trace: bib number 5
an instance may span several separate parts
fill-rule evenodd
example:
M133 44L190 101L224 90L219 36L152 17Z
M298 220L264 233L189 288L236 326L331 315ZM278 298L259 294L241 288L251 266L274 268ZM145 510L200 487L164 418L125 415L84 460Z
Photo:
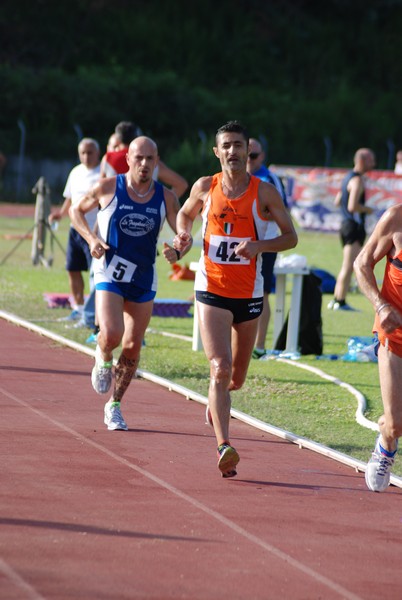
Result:
M129 283L132 279L134 273L136 269L137 265L115 254L109 264L106 270L106 275L112 280L118 282Z

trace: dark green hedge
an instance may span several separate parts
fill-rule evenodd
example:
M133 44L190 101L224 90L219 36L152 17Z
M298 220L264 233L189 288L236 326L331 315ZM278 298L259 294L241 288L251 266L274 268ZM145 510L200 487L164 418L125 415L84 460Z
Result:
M210 150L216 128L229 119L238 118L244 121L252 135L264 136L268 143L268 157L271 162L291 164L323 164L325 157L324 136L332 141L332 165L349 166L355 148L364 145L374 147L380 167L386 167L389 140L402 147L402 125L400 116L402 29L401 1L397 0L328 0L321 2L302 0L245 0L193 3L180 0L165 3L130 0L98 1L3 0L0 6L0 148L7 153L17 153L19 145L18 119L22 119L27 129L27 153L34 157L50 156L63 158L75 156L77 136L74 126L78 125L84 135L96 137L103 147L116 122L125 119L135 120L144 132L158 140L162 156L191 180L205 169L217 166Z

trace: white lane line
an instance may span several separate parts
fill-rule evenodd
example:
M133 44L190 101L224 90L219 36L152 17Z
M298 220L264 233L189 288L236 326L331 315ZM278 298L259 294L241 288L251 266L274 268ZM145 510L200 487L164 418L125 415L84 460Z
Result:
M28 409L41 418L46 420L65 432L70 434L75 438L92 447L119 463L147 478L181 499L190 504L252 543L258 546L277 558L282 560L294 568L331 590L339 594L343 599L352 600L362 600L361 598L330 579L326 577L255 535L249 532L245 529L221 514L160 478L140 467L123 458L107 448L96 442L88 438L57 420L52 418L42 411L33 407L28 403L12 394L0 387L0 392L10 399Z
M44 596L43 596L38 592L30 585L7 563L0 557L0 572L16 586L21 592L25 592L25 596L27 600L46 600ZM24 600L23 599L22 595L20 600Z

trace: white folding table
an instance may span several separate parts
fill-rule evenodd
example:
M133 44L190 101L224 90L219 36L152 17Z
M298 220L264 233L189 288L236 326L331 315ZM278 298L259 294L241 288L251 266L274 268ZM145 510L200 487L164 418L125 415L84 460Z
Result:
M291 302L287 330L285 353L298 353L298 347L299 325L300 316L301 300L303 277L311 272L308 268L294 267L274 267L274 273L276 277L275 300L275 309L273 329L273 348L274 348L281 332L285 319L286 281L288 275L292 275L293 281L291 296Z

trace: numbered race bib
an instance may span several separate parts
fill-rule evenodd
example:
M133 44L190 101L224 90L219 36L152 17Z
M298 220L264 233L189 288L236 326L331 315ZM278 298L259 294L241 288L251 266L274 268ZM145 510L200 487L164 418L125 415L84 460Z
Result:
M105 272L108 277L113 281L127 283L131 282L134 273L137 267L137 265L115 254L109 264Z
M215 263L224 264L237 265L241 266L250 264L250 260L236 255L235 250L239 243L243 241L248 241L252 238L240 238L211 235L209 242L208 256L211 261Z

